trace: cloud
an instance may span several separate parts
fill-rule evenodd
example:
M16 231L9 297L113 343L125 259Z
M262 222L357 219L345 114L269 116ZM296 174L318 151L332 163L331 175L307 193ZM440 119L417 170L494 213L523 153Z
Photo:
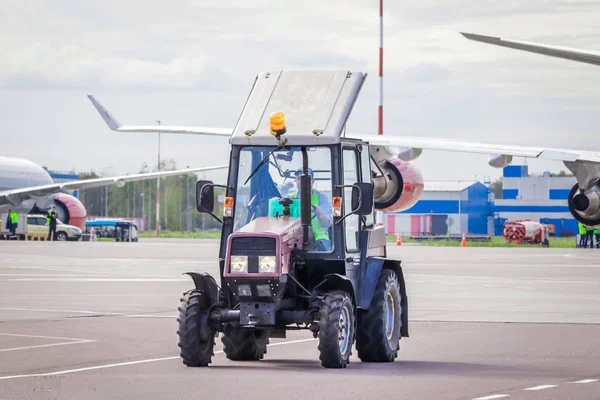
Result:
M57 47L36 43L6 57L0 65L3 74L0 78L0 85L11 88L53 87L57 88L62 87L81 88L99 85L116 88L126 86L137 87L141 86L159 88L186 88L198 86L205 78L203 74L206 66L206 57L202 54L187 55L183 54L163 63L157 61L115 56L77 46L67 45Z
M377 126L379 22L378 2L369 0L308 0L301 2L267 0L209 1L176 0L164 2L142 0L89 2L70 0L29 0L25 8L20 0L5 0L0 18L0 106L6 130L0 133L4 152L38 158L53 168L102 167L112 163L120 173L136 170L143 161L155 161L156 135L120 135L108 130L84 95L94 93L123 123L152 124L159 118L164 123L227 127L235 124L255 76L260 71L288 68L365 70L369 75L350 119L353 132L374 133ZM598 68L465 40L458 31L470 32L600 50L597 22L600 15L600 3L589 1L465 1L408 0L401 2L384 1L384 134L426 135L503 143L594 146L599 91ZM164 154L173 156L180 165L220 163L228 154L228 148L198 137L164 136ZM472 176L472 171L489 170L479 158L429 153L419 162L428 176L449 179ZM30 143L42 143L48 135L60 141L61 150L72 155L67 160L44 153L36 153L36 146L13 141L16 136ZM82 141L95 149L93 153L80 151ZM207 142L216 148L197 146Z

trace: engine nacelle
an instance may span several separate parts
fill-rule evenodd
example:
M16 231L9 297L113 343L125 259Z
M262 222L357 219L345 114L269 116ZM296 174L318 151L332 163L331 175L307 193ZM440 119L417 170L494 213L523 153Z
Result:
M398 152L397 157L402 160L405 161L412 161L418 158L422 153L422 149L418 148L405 148L407 149L402 149Z
M59 193L42 205L36 205L34 212L39 212L45 215L50 208L54 205L59 218L63 223L75 226L85 231L85 224L87 217L87 213L83 204L75 197L71 195L63 193Z
M571 213L576 220L590 227L600 228L600 183L596 183L583 193L579 189L579 185L575 184L571 190L568 200L568 206Z
M400 160L396 157L392 157L379 164L383 174L374 178L374 185L375 209L386 212L403 211L408 209L415 205L422 195L424 186L422 176L420 171L414 164Z
M512 155L497 155L493 154L495 155L489 155L488 162L489 165L495 168L503 168L511 164L513 157Z

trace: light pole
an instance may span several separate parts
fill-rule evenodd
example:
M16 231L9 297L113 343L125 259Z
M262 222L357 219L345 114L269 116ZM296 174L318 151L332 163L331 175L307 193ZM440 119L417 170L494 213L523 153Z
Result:
M160 219L160 177L157 177L156 201L156 236L158 237L159 235ZM160 172L160 131L158 131L158 158L157 171ZM157 120L158 125L160 128L161 122L161 121Z

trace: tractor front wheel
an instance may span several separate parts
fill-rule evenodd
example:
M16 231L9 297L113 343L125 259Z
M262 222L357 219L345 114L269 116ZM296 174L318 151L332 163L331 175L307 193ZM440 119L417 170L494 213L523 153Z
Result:
M185 293L178 308L179 312L177 333L179 338L180 355L185 365L192 367L207 366L211 363L212 359L216 333L211 328L209 322L209 315L207 311L210 305L207 293L195 289Z
M319 329L318 336L321 365L326 368L345 368L349 364L355 337L356 328L355 311L351 296L347 292L339 291L334 291L327 294L320 309Z

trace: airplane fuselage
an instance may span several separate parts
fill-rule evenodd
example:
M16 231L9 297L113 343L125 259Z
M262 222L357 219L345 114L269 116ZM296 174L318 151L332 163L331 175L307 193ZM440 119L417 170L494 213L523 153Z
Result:
M16 189L24 187L52 184L53 180L48 172L40 166L26 159L0 156L0 190L7 190Z
M52 184L53 180L48 172L40 166L26 159L10 157L0 156L0 191L5 190L19 189L25 187ZM33 209L36 203L35 200L26 200L16 204L4 204L0 205L0 213L5 213L10 209L18 213L28 213Z

